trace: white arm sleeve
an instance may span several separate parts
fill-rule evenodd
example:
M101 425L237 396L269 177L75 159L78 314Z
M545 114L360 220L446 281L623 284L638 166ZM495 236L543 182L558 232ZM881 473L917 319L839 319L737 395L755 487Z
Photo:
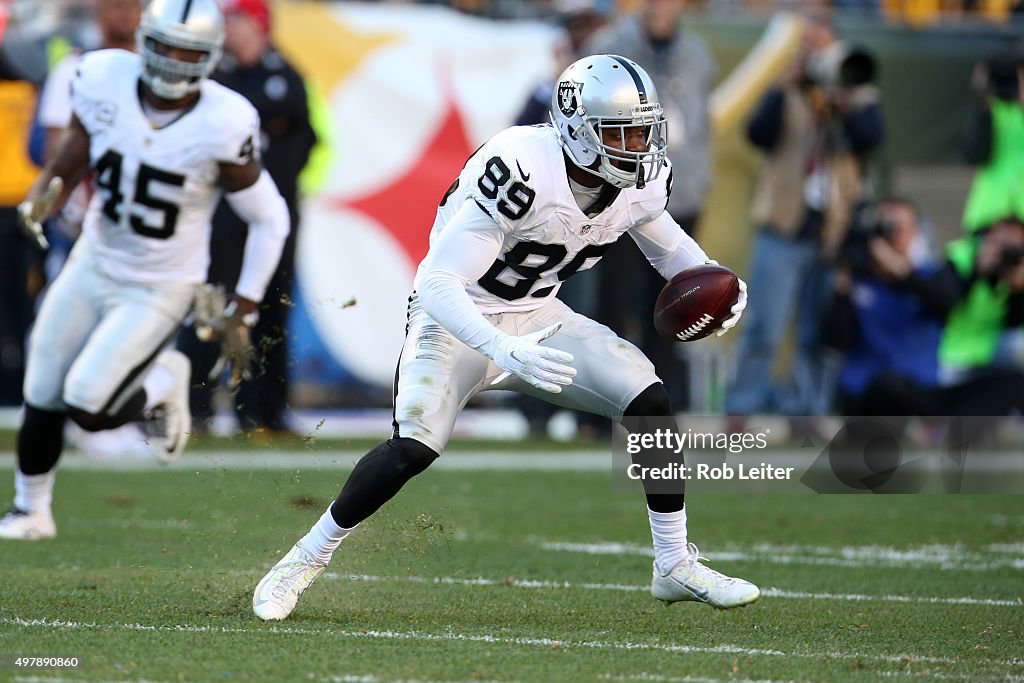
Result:
M241 272L235 291L238 295L260 303L278 263L285 240L290 230L290 219L286 203L268 174L264 169L255 183L244 189L224 195L230 206L240 218L248 223L249 230L246 242Z
M45 128L65 128L71 123L72 107L71 85L81 59L80 55L72 54L62 60L49 72L39 98L38 111L37 117L40 125Z
M472 201L467 201L444 227L424 262L424 269L417 291L424 310L428 315L466 345L492 359L496 342L506 335L486 320L466 291L467 286L476 281L489 269L499 255L504 241L502 230L485 212Z
M671 278L684 269L707 262L709 258L701 248L678 224L666 211L650 222L640 224L630 229L629 233L653 267L667 280Z

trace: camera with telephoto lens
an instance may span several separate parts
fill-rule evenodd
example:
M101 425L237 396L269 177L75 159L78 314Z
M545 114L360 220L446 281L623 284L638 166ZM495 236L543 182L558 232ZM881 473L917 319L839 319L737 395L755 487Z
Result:
M1005 246L1001 249L999 271L1004 272L1012 269L1024 263L1024 247L1020 246Z
M839 263L846 266L854 273L869 274L873 272L874 260L869 248L869 243L872 238L879 237L889 240L895 232L896 226L878 211L877 205L868 203L863 205L858 208L852 221L845 240L841 248L837 259Z
M877 69L876 62L873 56L863 48L849 46L838 41L823 52L809 56L805 68L805 75L808 82L821 87L855 87L874 82Z

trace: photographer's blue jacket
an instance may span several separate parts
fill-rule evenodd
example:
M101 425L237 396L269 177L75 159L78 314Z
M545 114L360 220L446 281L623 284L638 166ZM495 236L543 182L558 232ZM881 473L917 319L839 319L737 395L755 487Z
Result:
M831 316L833 332L842 324L847 327L838 334L845 337L842 344L846 351L839 379L840 389L850 397L860 397L875 378L884 373L903 375L925 389L938 385L938 350L943 328L943 318L924 302L920 291L907 284L890 284L869 276L854 276L850 296L837 296ZM932 265L918 268L911 277L924 280L930 278L939 269Z

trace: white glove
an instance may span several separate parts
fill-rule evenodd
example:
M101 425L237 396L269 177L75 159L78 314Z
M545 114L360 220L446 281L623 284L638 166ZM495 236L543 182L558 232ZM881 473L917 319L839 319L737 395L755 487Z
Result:
M20 223L23 229L33 240L40 249L47 250L49 245L44 233L42 221L50 215L58 198L63 190L63 181L61 177L53 176L50 181L45 191L34 199L27 199L19 204L17 208Z
M747 304L747 288L746 284L742 279L738 279L739 285L739 294L736 301L733 305L730 310L733 315L724 321L716 332L716 336L720 337L737 324Z
M570 364L575 360L570 353L549 347L541 346L540 342L554 335L562 327L561 322L539 331L522 336L507 335L497 343L492 360L505 372L491 383L496 385L511 374L520 378L535 387L553 393L559 393L563 386L570 385L577 372Z

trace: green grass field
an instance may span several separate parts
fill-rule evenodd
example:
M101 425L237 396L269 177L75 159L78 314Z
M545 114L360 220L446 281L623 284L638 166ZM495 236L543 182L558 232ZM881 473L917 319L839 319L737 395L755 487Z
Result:
M716 568L759 583L763 598L747 608L725 612L689 602L666 607L649 597L649 537L642 499L611 493L610 471L505 471L432 469L420 477L342 545L327 573L310 588L289 620L268 625L250 615L251 590L266 570L315 520L345 477L344 470L181 468L169 470L60 470L56 494L57 540L37 543L0 542L0 655L80 656L85 663L77 669L0 670L0 680L48 681L713 681L1024 680L1024 498L1004 496L710 496L690 499L690 535ZM0 501L11 497L10 478L1 477Z

